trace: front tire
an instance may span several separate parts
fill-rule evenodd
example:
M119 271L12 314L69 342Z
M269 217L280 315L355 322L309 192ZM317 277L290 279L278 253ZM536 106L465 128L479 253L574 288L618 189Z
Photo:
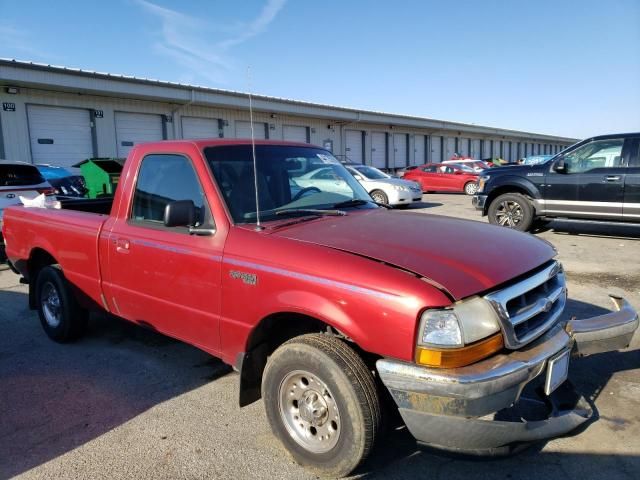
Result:
M375 202L384 204L388 204L388 197L383 191L379 190L375 190L370 193L371 198L375 201Z
M468 195L475 195L478 189L478 186L476 182L469 182L464 185L464 192Z
M45 333L53 340L59 343L67 343L75 340L84 334L87 324L88 312L79 307L68 282L59 268L52 266L48 266L40 270L36 278L35 293L39 318Z
M342 341L324 334L311 334L294 338L281 346L270 356L263 375L262 391L267 417L273 431L297 462L332 477L346 476L362 463L371 451L381 425L381 406L373 375L355 351Z
M527 198L520 194L516 193L508 193L499 196L492 201L488 209L489 222L493 224L503 226L520 231L527 231L531 226L535 216L533 207Z

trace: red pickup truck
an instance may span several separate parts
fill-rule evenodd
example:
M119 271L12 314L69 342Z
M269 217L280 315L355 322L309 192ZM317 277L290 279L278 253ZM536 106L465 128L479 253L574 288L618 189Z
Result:
M54 341L68 342L81 336L90 310L102 310L194 345L234 366L239 372L241 406L263 398L271 428L297 461L329 475L348 475L373 449L392 398L409 430L421 442L443 448L477 452L504 451L519 443L565 434L593 415L588 405L566 382L570 357L627 347L638 325L638 315L624 299L614 298L615 311L592 319L567 321L562 318L567 296L564 274L551 245L530 235L477 222L388 209L373 202L364 189L328 151L304 144L262 141L255 143L233 140L159 142L136 146L128 158L114 199L64 200L60 210L12 207L5 210L3 231L10 265L28 282L30 307L37 309L44 330ZM295 179L331 167L335 184L327 188L325 182L298 184Z

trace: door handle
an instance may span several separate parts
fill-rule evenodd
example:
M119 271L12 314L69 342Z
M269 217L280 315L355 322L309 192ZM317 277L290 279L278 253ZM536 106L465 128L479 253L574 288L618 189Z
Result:
M617 175L607 175L609 176L605 176L604 179L607 182L615 182L619 181L621 177Z
M114 242L116 246L116 251L119 253L129 253L130 251L130 244L129 240L120 238L114 241Z

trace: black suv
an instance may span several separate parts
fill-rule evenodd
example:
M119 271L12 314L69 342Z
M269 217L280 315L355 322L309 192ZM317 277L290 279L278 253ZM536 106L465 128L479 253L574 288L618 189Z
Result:
M640 222L640 133L598 136L584 140L568 148L541 164L499 167L486 170L479 176L477 193L471 202L483 215L488 215L490 223L523 231L527 231L541 221L557 218L566 218L596 221Z

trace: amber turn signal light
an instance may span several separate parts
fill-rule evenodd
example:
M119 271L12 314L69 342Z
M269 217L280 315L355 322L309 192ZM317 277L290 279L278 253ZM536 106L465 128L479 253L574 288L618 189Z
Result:
M503 349L504 345L502 334L499 333L488 338L464 347L451 349L429 349L424 347L418 346L416 350L416 363L429 367L446 368L453 368L465 366L472 364L489 356Z

